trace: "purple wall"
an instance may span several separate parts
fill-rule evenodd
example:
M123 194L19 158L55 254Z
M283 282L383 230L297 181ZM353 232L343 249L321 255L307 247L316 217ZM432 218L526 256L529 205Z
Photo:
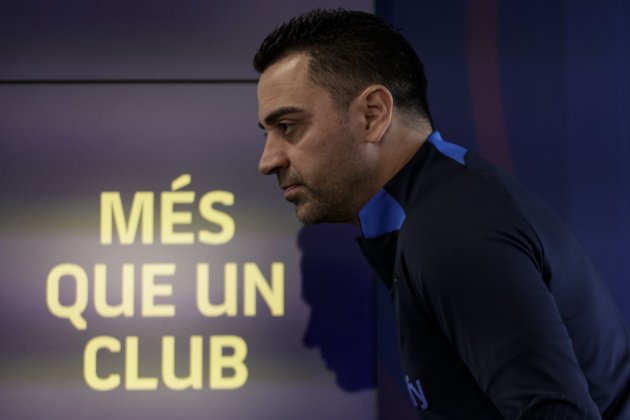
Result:
M298 237L304 237L288 203L284 203L274 179L260 176L256 168L264 137L257 126L256 77L250 61L263 36L284 19L318 5L339 6L341 2L246 1L224 2L193 1L181 3L146 1L63 2L24 1L0 6L0 315L0 404L3 418L177 419L271 419L372 418L376 417L373 361L372 278L345 277L347 291L354 281L365 283L363 304L345 307L325 298L337 289L335 263L308 241L298 247ZM135 192L153 193L155 217L149 228L155 239L143 245L138 234L130 245L121 244L115 232L113 244L104 244L101 234L101 192L119 192L128 219ZM50 307L51 272L65 262L86 271L87 302L81 314L88 326L82 331ZM210 367L233 355L233 346L219 353L209 351L211 337L235 336L247 345L247 381L235 389L210 389ZM180 378L189 374L190 337L202 338L201 361L194 370L202 373L202 389L173 390L162 377L162 338L175 337L175 372ZM218 306L229 288L226 271L236 266L236 316L210 316L198 310L197 264L209 265L210 301ZM280 263L284 288L272 287L283 311L274 314L261 293L255 293L256 315L245 314L246 267L259 269L266 285L276 280L271 268ZM108 336L122 347L120 351L103 348L97 354L97 376L121 375L121 383L108 391L98 391L89 386L84 365L86 347L98 336ZM217 245L198 240L198 231L216 235L226 229L225 221L205 217L198 207L206 192L225 191L233 197L233 203L216 204L213 208L235 223L234 235ZM192 244L164 244L161 213L169 206L160 200L174 189L195 196L174 206L174 211L192 220L175 223L175 234L192 234ZM157 277L156 305L174 307L175 315L144 315L142 296L152 289L142 281L142 269L153 264L168 264L175 271ZM368 343L356 358L341 344L348 324L330 323L327 307L349 320L358 318L359 343ZM115 306L123 295L131 298L134 314L109 318L96 309L96 295ZM73 307L79 282L66 275L59 280L58 306ZM135 362L140 378L157 378L157 390L130 390L125 374ZM122 292L123 265L133 264L133 294ZM107 293L96 292L95 265L106 267ZM348 233L336 243L339 256L349 255L356 245ZM303 276L303 261L316 261L322 266L317 275ZM126 356L134 352L126 337L138 338L138 359L126 365ZM363 0L348 0L344 7L370 10L371 4ZM170 184L184 173L191 176L190 184L174 187ZM228 366L220 374L230 378L236 372ZM303 294L306 287L317 293Z

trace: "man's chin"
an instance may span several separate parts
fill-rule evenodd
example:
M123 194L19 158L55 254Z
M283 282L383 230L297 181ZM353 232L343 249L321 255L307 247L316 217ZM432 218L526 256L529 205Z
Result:
M311 201L301 200L295 203L295 210L296 216L299 222L305 225L311 225L320 223L324 221L325 217L325 213L322 209L315 205L315 207Z
M320 207L315 206L311 206L306 203L300 203L302 204L297 204L295 209L297 218L299 222L305 225L312 225L322 223L353 223L352 219L343 217L339 214L334 214L334 212L330 212Z
M310 225L317 224L323 222L323 218L315 214L302 206L296 204L296 210L295 208L297 218L299 222L305 225Z

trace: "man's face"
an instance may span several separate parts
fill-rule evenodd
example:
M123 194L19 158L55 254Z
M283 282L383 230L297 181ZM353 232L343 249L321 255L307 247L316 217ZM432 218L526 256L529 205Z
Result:
M266 144L259 163L259 171L264 174L276 174L285 199L295 204L298 219L303 223L309 224L323 222L355 222L366 183L370 179L357 123L353 123L352 111L341 112L328 91L311 80L309 76L308 57L302 54L293 54L273 64L262 73L258 86L259 120L266 133Z

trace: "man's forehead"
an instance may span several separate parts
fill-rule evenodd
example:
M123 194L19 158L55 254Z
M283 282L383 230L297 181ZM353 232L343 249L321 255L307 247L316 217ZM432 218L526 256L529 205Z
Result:
M292 54L269 66L261 75L257 90L259 109L259 118L261 122L267 121L269 115L274 114L280 109L292 108L296 110L307 111L308 108L316 106L313 102L324 93L323 88L315 84L308 75L308 57L303 54Z
M297 87L309 82L308 71L308 58L303 54L292 54L272 64L261 74L258 85L258 94L264 94L266 89L277 89Z
M263 74L267 73L271 70L277 72L281 74L284 72L290 73L301 72L307 72L309 64L310 59L308 55L304 53L297 52L295 53L290 53L282 57L267 67L263 73Z

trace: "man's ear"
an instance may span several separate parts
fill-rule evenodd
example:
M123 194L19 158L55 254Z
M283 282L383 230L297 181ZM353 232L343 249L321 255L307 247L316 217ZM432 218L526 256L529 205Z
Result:
M393 109L393 98L391 92L385 87L381 85L371 85L364 90L357 98L358 111L361 113L361 117L363 135L368 142L377 143L382 139L387 129L391 124Z

